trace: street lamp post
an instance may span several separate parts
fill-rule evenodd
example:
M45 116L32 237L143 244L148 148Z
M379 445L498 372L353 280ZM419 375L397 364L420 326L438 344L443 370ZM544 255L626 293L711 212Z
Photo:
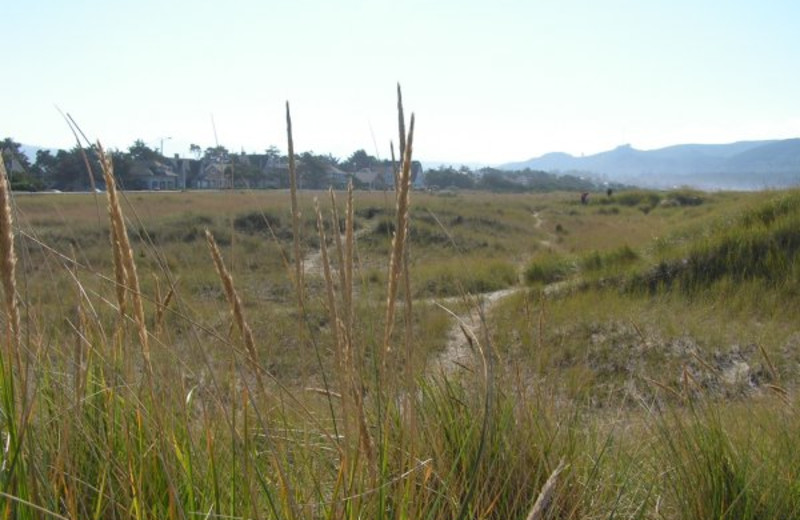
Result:
M164 145L164 141L166 140L170 140L173 138L171 137L161 137L160 140L160 154L163 158L164 157L163 153Z

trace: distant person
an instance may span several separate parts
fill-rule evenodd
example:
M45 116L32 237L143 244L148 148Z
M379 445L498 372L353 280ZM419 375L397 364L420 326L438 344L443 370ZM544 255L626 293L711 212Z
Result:
M613 194L613 190L612 188L608 188L606 191L608 197L611 197Z
M581 194L581 204L586 205L588 202L589 193L587 192L585 192Z

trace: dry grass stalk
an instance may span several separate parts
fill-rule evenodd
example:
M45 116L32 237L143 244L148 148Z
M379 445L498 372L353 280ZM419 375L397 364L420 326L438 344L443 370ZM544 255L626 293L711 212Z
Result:
M340 399L342 409L345 438L350 438L351 429L350 425L353 409L349 396L352 392L353 382L351 366L349 358L348 335L341 322L336 301L335 288L327 250L327 241L324 229L322 213L317 199L314 200L321 251L321 259L323 267L329 311L335 334L335 354L339 372L339 383L342 393L336 394ZM338 234L338 223L335 227L335 233Z
M332 189L329 190L332 208L332 226L335 231L334 234L336 246L341 297L342 302L341 317L337 311L337 337L342 341L341 348L341 356L343 373L349 374L354 368L352 354L352 344L353 322L351 318L352 314L352 260L353 224L352 203L353 189L351 181L348 186L348 196L346 209L345 240L347 248L343 245L342 236L339 224L339 214L335 195ZM350 252L345 254L345 249ZM329 285L333 284L332 279Z
M414 126L414 116L412 113L399 184L400 190L397 196L395 233L392 244L387 294L387 308L383 347L384 364L386 355L391 351L390 343L394 325L395 301L397 294L399 279L401 275L408 224L410 181L411 160Z
M155 280L156 284L156 309L154 330L157 337L160 335L163 328L165 312L175 293L175 289L174 285L170 285L169 289L165 297L162 300L160 285L157 276Z
M345 288L344 256L342 238L342 233L339 222L340 222L337 203L335 194L332 188L328 190L331 201L331 215L333 222L334 236L336 247L338 266L338 270L341 288Z
M360 374L357 367L360 362L353 352L354 320L352 305L354 260L354 221L353 198L353 186L351 181L348 188L345 212L345 236L343 245L339 225L339 216L334 193L330 190L330 195L332 203L332 215L334 223L338 259L341 297L341 309L340 332L343 342L342 356L349 382L354 385L354 374Z
M373 472L375 468L375 451L366 416L362 392L363 384L360 370L361 362L359 354L354 345L354 314L352 306L353 296L354 248L355 241L354 226L353 186L351 181L348 186L346 206L344 245L339 228L339 216L334 193L330 190L332 209L333 227L335 231L341 289L341 317L337 324L337 339L341 341L341 365L343 384L348 387L348 392L343 392L344 397L342 401L346 420L354 415L348 411L353 407L359 434L359 443ZM333 283L332 276L329 281L326 274L326 283L332 287ZM345 395L349 392L349 398Z
M688 365L684 365L682 372L683 396L687 403L692 400L693 392L703 392L703 388L689 370Z
M343 267L345 284L343 290L343 299L345 310L345 320L343 328L345 342L344 354L349 374L350 390L358 422L360 443L370 465L371 471L375 472L375 450L374 445L367 422L362 391L363 385L360 368L362 364L361 355L355 344L355 313L353 307L353 282L355 253L354 206L353 186L352 181L348 185L348 191L346 207L344 260Z
M345 311L346 325L348 332L351 338L354 324L353 305L353 283L355 251L353 186L352 181L348 183L348 191L346 205L345 235L344 264L342 268L344 272L344 295L343 295Z
M396 197L400 190L399 187L399 182L400 174L399 169L396 163L396 159L394 149L394 144L390 141L390 152L392 168L393 177L395 194Z
M115 281L115 287L118 305L118 312L121 319L123 319L126 313L126 285L127 275L124 262L121 244L118 238L117 230L116 226L112 225L111 230L110 237L113 254Z
M329 193L331 201L332 224L336 247L339 279L342 302L342 312L345 316L337 324L338 333L343 339L343 354L345 353L345 349L349 348L351 333L345 326L351 324L350 317L350 310L349 306L351 301L348 297L347 285L348 276L344 256L345 256L339 217L338 208L335 195L333 189L329 189ZM352 183L349 183L348 190L349 197L352 197Z
M544 337L545 315L545 309L547 298L541 298L540 302L538 318L537 346L538 352L541 353L543 352L544 344Z
M762 344L758 342L757 346L762 356L766 362L773 380L778 382L779 378L779 374L776 368L767 352Z
M91 141L87 138L70 114L66 114L62 113L74 137L78 150L79 150L89 177L90 185L92 191L96 198L97 190L94 176L94 172L85 149L81 141L80 136L82 136L87 146L91 146Z
M252 332L245 318L242 304L233 284L233 279L224 264L221 253L210 231L206 229L205 234L206 238L216 270L221 281L229 303L233 317L237 327L242 335L249 360L256 374L260 374L261 367Z
M690 354L698 363L710 373L720 378L723 377L719 370L712 366L707 362L696 352L692 351Z
M338 324L339 318L335 295L335 288L331 272L327 249L326 234L325 234L322 214L319 205L318 199L314 197L314 204L317 220L317 225L320 242L320 246L321 258L326 286L326 293L331 321L334 325L335 332L337 360L342 367L342 351L343 343Z
M72 279L76 281L75 294L77 301L75 322L73 326L75 333L74 356L73 364L74 366L74 397L76 410L80 410L82 406L82 401L81 397L85 378L85 369L89 367L85 362L89 350L92 346L86 337L89 322L84 307L84 298L83 300L84 289L80 283L78 276L77 269L76 253L74 248L71 244L71 251L72 263L68 266Z
M21 366L20 357L21 324L16 292L16 275L15 271L17 259L14 246L13 221L11 209L10 188L7 173L4 165L4 161L0 160L0 272L5 298L5 306L7 329L7 353L13 357L6 356L6 359L15 359L19 370Z
M680 401L684 401L684 396L677 390L673 388L667 384L656 380L645 377L642 377L645 381L654 385L660 389L667 392Z
M398 119L399 141L399 153L401 158L405 157L406 140L406 136L404 114L402 99L402 94L399 82L397 85L397 97Z
M413 336L413 301L411 295L411 282L409 264L410 249L407 239L407 244L404 250L402 271L405 301L404 314L406 362L406 375L405 379L408 386L406 393L406 405L407 417L413 422L415 415L413 408L413 400L411 396L413 392L414 374L412 342ZM406 146L406 132L401 88L398 82L397 88L398 110L398 132L400 148L400 156L404 157ZM400 182L401 178L400 172L395 168L396 193L399 197L401 190ZM409 220L406 218L406 237L410 234ZM393 146L392 148L392 163L395 163ZM410 424L411 429L415 428L415 424Z
M87 172L89 176L89 180L94 199L97 221L99 224L101 221L101 216L100 205L93 170L87 154L81 141L81 136L89 147L92 143L86 136L71 115L58 109L71 131L75 140L76 146L81 155Z
M565 464L562 458L557 467L550 476L542 488L533 507L527 516L525 520L541 520L547 517L551 505L553 501L553 497L559 474L564 470Z
M121 265L124 266L125 282L124 287L129 291L131 295L135 320L137 324L137 329L148 372L152 374L152 367L150 357L149 341L143 305L137 271L125 224L113 174L113 166L111 160L105 153L99 142L98 149L105 182L108 201L108 209L112 227L121 260Z
M289 173L292 220L295 274L296 291L298 300L298 308L302 316L304 305L304 284L303 280L304 272L302 264L300 241L300 225L299 221L300 215L297 198L297 178L292 131L291 118L289 104L287 101L286 106L286 116L288 147Z

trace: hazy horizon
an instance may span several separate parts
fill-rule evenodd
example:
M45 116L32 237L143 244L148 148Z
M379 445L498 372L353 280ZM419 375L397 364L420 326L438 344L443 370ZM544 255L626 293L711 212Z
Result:
M566 154L574 158L589 157L596 154L575 155L555 150L540 155L519 160L512 160L493 163L475 162L466 162L439 160L413 159L421 162L427 168L450 167L458 167L465 166L471 169L477 169L487 167L499 167L505 165L525 162L542 158L549 155ZM788 137L784 139L742 140L725 143L674 143L661 147L648 149L632 148L638 151L646 152L662 150L662 149L683 146L729 145L744 142L765 142L785 140L800 139L800 137ZM23 153L26 153L31 161L35 161L36 150L45 149L53 151L60 149L72 149L75 145L74 140L68 147L50 147L34 145L27 143L21 143ZM181 153L176 149L175 153L170 155L165 152L165 156L170 157L176 154L183 158L194 158L195 155L186 151ZM597 154L613 151L621 147L632 146L628 143L623 143L607 150L600 150ZM345 160L357 149L349 153L339 156L331 154L338 159ZM260 154L265 150L244 151L249 154ZM295 149L295 154L302 153L308 150ZM316 153L327 155L326 151L317 149ZM159 150L160 143L150 147L155 150ZM126 151L129 146L122 146L119 150ZM229 149L230 152L239 153L238 151ZM224 142L219 144L225 146Z

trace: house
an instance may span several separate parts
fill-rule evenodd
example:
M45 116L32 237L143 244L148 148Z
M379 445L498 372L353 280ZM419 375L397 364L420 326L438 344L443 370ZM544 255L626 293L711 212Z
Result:
M390 162L387 161L362 169L355 173L355 178L367 188L377 190L394 189L395 183L395 165ZM411 182L412 186L416 186L423 176L422 164L418 161L412 161L411 166Z
M233 170L232 166L229 162L216 160L203 160L200 165L199 171L190 187L197 189L228 189L232 187L232 178Z
M386 163L363 168L356 172L354 176L356 180L368 189L373 190L379 190L394 189L394 170L391 164L384 164Z
M234 157L234 180L236 187L242 187L250 189L275 189L288 186L288 160L271 154L242 154Z
M149 190L174 190L178 188L178 174L173 170L171 165L163 163L159 161L135 161L130 170L130 181L133 188Z
M349 182L351 175L348 173L331 164L324 165L325 174L327 175L330 186L336 189L345 189Z
M192 179L197 175L199 171L200 161L186 158L182 158L177 153L171 161L172 170L178 175L177 184L177 189L186 190L189 182Z

